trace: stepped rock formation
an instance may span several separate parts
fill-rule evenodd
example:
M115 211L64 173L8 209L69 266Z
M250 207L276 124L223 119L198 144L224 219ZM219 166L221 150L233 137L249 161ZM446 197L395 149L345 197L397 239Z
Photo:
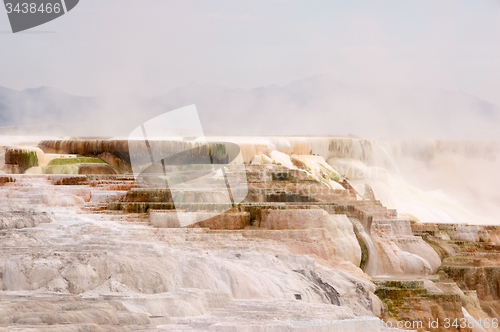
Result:
M181 192L151 188L147 177L135 179L131 173L127 142L122 140L78 140L42 141L39 146L5 147L5 174L0 176L0 330L53 331L182 331L289 331L304 327L312 331L328 331L343 324L348 331L391 331L390 326L404 330L431 331L497 331L494 322L500 318L499 268L500 227L446 223L426 223L415 215L387 207L379 199L382 187L397 190L398 165L389 155L388 145L365 140L324 138L227 138L239 144L247 178L240 185L249 188L245 200L221 214L217 211L223 194L217 190L186 189ZM165 151L180 151L189 145L183 141L159 142ZM21 154L35 150L38 162L17 168L26 158ZM193 223L182 227L177 212L192 216ZM229 165L225 175L234 183L242 180ZM446 319L469 320L465 327L446 325ZM87 173L80 171L83 165L89 165ZM104 174L100 167L116 171ZM78 171L66 173L76 164ZM441 213L445 221L452 214ZM179 173L181 181L188 175Z

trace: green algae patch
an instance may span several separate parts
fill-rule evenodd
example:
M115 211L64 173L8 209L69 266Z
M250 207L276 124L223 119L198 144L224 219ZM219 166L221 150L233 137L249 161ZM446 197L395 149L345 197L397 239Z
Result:
M42 167L43 173L44 174L57 174L76 175L80 173L78 173L79 169L78 165L49 165L51 166L46 166Z
M78 163L66 165L50 165L42 167L43 171L43 174L55 174L74 175L83 174L87 175L92 174L108 174L112 175L117 174L121 174L121 170L117 167L101 162L103 163ZM76 157L71 159L77 159Z
M47 166L43 167L43 174L64 174L68 175L89 174L121 174L122 172L118 167L107 164L106 162L98 158L84 157L79 157L75 158L62 158L52 159Z
M328 177L332 180L336 182L339 182L340 180L340 175L336 172L330 169L321 163L318 163L319 166L323 174Z
M97 158L85 157L79 157L75 158L57 158L50 161L47 166L61 166L79 164L104 164L106 163L102 160Z

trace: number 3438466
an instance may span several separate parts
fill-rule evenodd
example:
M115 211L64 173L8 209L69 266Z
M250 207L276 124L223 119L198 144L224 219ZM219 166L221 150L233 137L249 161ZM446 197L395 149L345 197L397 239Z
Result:
M60 3L54 3L56 4L48 3L43 3L39 4L35 3L19 3L15 4L9 3L5 4L8 14L15 12L16 13L21 13L26 14L33 13L31 14L38 13L60 13L62 9Z

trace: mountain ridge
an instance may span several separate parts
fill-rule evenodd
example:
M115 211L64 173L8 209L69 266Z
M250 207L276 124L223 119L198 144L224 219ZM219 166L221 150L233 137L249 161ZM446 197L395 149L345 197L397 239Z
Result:
M126 135L141 123L168 111L192 104L196 104L204 130L215 135L244 135L319 136L352 135L369 138L416 137L483 139L500 139L497 129L500 122L500 107L476 96L457 90L453 91L441 89L417 88L403 88L389 89L377 86L360 86L345 84L330 75L318 75L291 82L282 86L274 84L250 89L234 88L192 82L157 96L145 98L125 98L121 100L98 97L75 96L50 87L31 88L18 91L0 86L0 127L42 124L82 124L79 129L92 129L97 136Z

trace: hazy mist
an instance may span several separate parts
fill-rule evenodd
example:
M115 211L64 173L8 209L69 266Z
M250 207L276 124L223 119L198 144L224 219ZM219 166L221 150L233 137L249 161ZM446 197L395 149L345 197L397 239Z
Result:
M5 10L0 8L0 62L0 93L0 126L47 125L50 133L109 136L118 135L125 136L140 123L167 111L196 103L206 133L216 135L291 135L356 136L370 138L426 138L498 139L500 75L500 4L496 1L380 1L320 1L312 3L296 0L259 0L248 2L216 1L162 1L84 0L67 15L24 33L10 34ZM72 123L69 129L56 130L61 123Z
M267 0L244 1L196 0L175 1L171 0L83 0L68 15L21 34L10 34L5 8L0 7L0 62L0 85L17 90L49 86L73 95L92 96L123 96L133 94L152 97L193 82L235 88L255 88L272 84L285 85L293 81L316 75L329 74L348 85L365 85L392 88L397 87L460 90L495 104L500 105L500 65L500 3L494 0L468 1L335 1Z
M126 136L139 124L165 112L195 103L206 135L283 136L351 136L381 139L406 138L499 139L500 108L486 101L463 92L434 89L386 88L374 86L345 84L327 75L306 78L283 86L274 85L253 89L233 89L213 85L192 83L155 97L140 97L136 95L115 95L95 97L81 97L69 95L52 88L31 89L20 91L0 89L0 115L3 126L29 126L21 128L0 130L5 134L13 133L62 135L67 136Z

